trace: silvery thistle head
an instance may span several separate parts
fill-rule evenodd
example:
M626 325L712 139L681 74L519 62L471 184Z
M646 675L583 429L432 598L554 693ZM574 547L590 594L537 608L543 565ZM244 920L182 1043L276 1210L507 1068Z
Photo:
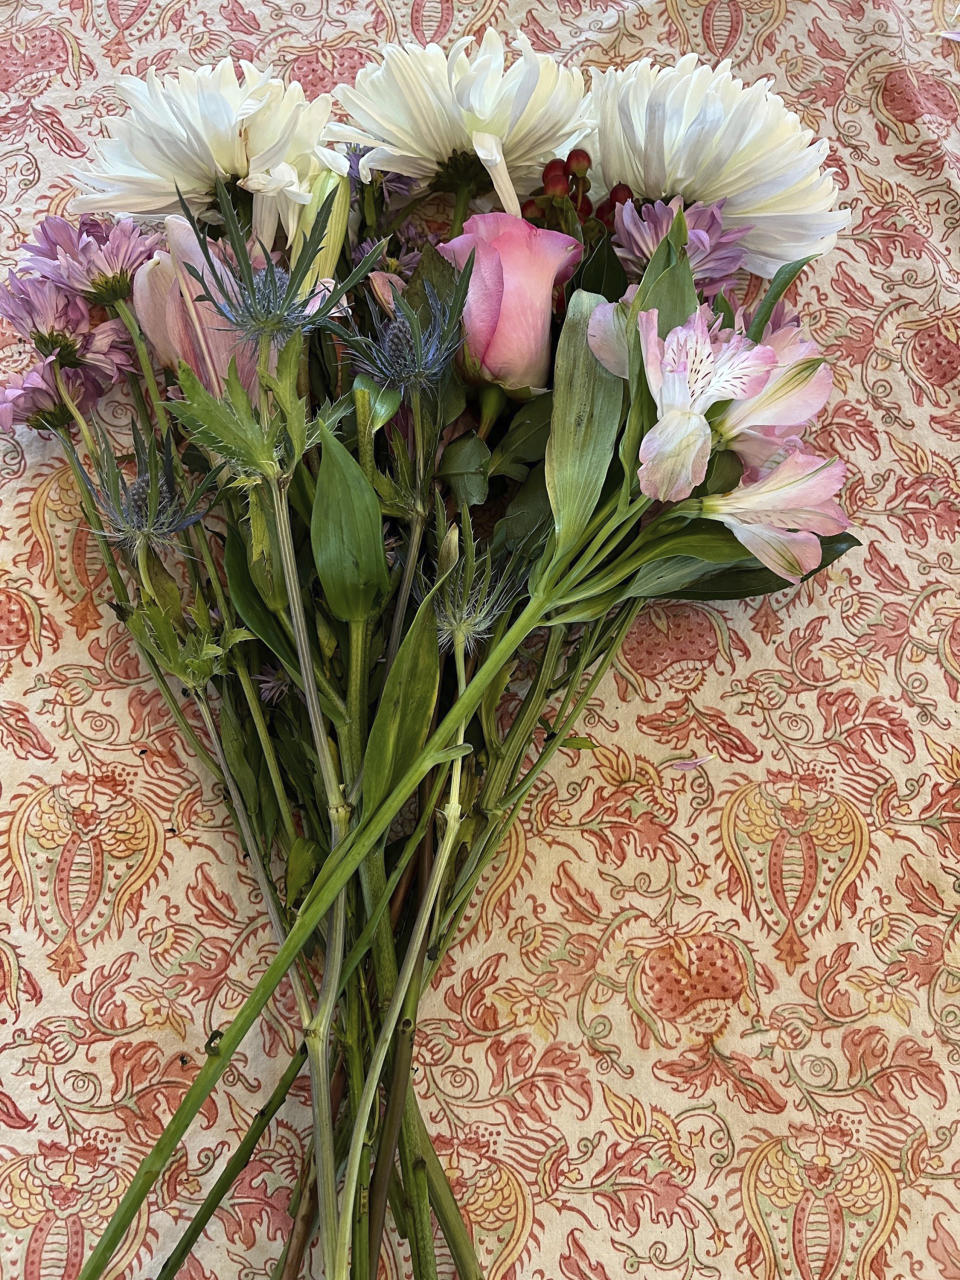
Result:
M186 268L202 288L200 300L211 303L238 337L259 349L265 343L277 351L298 334L305 336L325 325L332 315L342 311L345 294L364 278L382 254L382 245L375 246L341 284L329 279L310 286L311 269L323 245L334 197L331 192L319 211L310 232L289 269L277 264L263 242L252 252L226 188L218 182L217 191L226 244L232 264L211 251L209 238L184 201L181 208L195 235L206 266L206 278L191 267Z
M172 441L169 433L165 439L162 459L153 437L146 446L135 428L133 432L137 470L133 480L127 479L104 432L100 431L100 451L96 463L100 487L87 480L103 521L105 535L133 559L146 549L158 555L178 545L181 534L202 518L201 501L216 479L216 472L212 472L185 498L178 490L173 468Z

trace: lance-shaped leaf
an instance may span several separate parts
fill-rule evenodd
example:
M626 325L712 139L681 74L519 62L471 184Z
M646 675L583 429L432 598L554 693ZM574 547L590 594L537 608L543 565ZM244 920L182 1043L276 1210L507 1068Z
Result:
M695 587L675 593L676 598L704 601L751 598L791 588L794 584L780 577L751 558L749 561L729 567L698 582ZM804 576L801 581L805 581L831 564L853 547L861 545L855 535L846 532L821 537L822 558L817 568Z
M574 548L596 507L614 452L620 420L623 382L601 365L587 345L587 326L592 312L603 299L598 295L578 291L571 299L558 346L550 434L545 457L546 483L554 518L558 555Z
M224 565L230 601L247 628L266 645L298 683L302 683L295 648L274 613L258 591L251 577L244 541L239 531L232 525L228 527L224 553Z
M311 523L311 538L315 562L330 613L342 621L362 622L377 609L389 586L389 576L384 549L380 505L375 491L352 454L326 428L321 432L322 450Z
M435 587L422 602L402 643L385 682L377 713L369 734L363 769L363 802L365 814L370 814L390 792L395 782L420 752L426 740L439 687L439 650L437 624L434 606Z
M786 264L779 269L770 284L763 300L757 310L747 331L747 337L756 342L760 342L765 328L773 313L774 308L790 286L812 259L812 256Z

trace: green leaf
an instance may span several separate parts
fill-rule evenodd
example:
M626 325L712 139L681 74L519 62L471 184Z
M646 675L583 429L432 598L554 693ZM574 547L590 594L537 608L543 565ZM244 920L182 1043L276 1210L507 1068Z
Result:
M271 848L279 825L279 806L265 758L261 752L257 779L258 789L260 826L265 848Z
M538 533L545 534L550 525L551 507L545 479L545 467L539 464L533 470L510 502L504 515L495 526L493 543L495 552L502 547L512 551L528 540L534 540Z
M552 393L547 392L526 402L514 416L502 439L493 452L487 476L504 475L514 480L523 481L530 470L527 464L543 460L548 439L553 402Z
M730 450L722 450L712 455L702 489L698 488L697 493L703 492L707 494L728 493L737 487L743 474L743 464L739 457Z
M649 561L680 555L700 559L711 565L719 563L729 564L752 558L730 531L716 521L697 519L689 522L682 528L652 542L649 548Z
M777 303L805 267L813 260L812 256L785 265L778 270L770 284L762 302L755 313L753 320L747 331L747 338L760 343L764 329L769 321Z
M751 562L741 567L735 567L710 576L693 588L676 593L675 598L704 601L731 599L744 599L772 593L790 588L794 585L759 564L751 556ZM861 545L858 539L849 532L820 538L823 558L817 568L803 577L802 581L806 581L831 564L853 547Z
M613 247L611 236L604 234L582 268L579 284L580 288L600 295L609 301L618 301L627 289L627 276L622 264Z
M376 493L359 465L346 448L328 430L322 433L322 455L318 473L311 525L311 536L314 558L328 608L341 621L363 621L378 608L388 589L389 577L384 548L380 505Z
M445 448L437 475L446 480L461 506L478 505L486 500L488 485L488 470L491 456L490 449L475 433L471 432L458 438Z
M235 362L231 361L224 398L220 400L209 393L187 364L181 363L178 377L184 400L168 402L168 409L181 423L193 442L223 458L239 471L269 477L277 475L279 470L275 455L275 441L262 428L252 411L249 400L239 382Z
M580 750L595 750L596 744L591 738L584 736L571 735L564 739L562 744L564 748Z
M614 453L623 396L623 383L596 360L587 342L587 324L596 306L605 300L596 295L577 290L570 301L557 352L551 428L545 456L545 476L555 526L558 554L574 548L596 507Z
M386 678L378 709L369 733L363 768L363 807L365 816L371 814L389 793L395 782L420 752L427 738L439 687L439 651L436 616L434 610L435 586L421 603Z
M717 295L713 298L712 303L715 314L721 316L723 320L723 327L732 329L735 325L735 313L731 304L722 293Z
M699 300L689 262L684 253L678 261L670 266L656 279L643 301L642 310L656 309L658 313L658 333L662 339L674 328L682 325L698 308Z
M324 860L324 851L316 842L303 838L298 838L292 843L287 858L285 889L285 899L288 907L294 907L306 887L312 884Z
M398 412L402 399L401 393L394 389L381 387L367 375L359 375L354 381L352 393L356 412L358 439L362 436L371 440L377 431L387 424Z
M282 627L255 587L250 575L245 544L242 535L234 526L229 526L227 533L224 555L224 565L230 601L246 627L266 645L287 670L301 684L296 651Z
M459 271L428 241L423 247L417 266L403 295L403 300L417 312L424 329L431 319L431 306L426 290L426 284L431 285L438 298L449 298L456 293Z
M221 701L219 713L219 727L220 739L230 772L245 803L255 816L258 808L259 792L256 776L250 762L253 753L245 735L230 689L225 684L221 691Z
M703 557L695 554L672 554L652 561L641 568L628 583L620 596L620 600L641 598L668 597L680 596L684 590L708 575L714 570L715 566ZM731 562L723 560L724 565Z

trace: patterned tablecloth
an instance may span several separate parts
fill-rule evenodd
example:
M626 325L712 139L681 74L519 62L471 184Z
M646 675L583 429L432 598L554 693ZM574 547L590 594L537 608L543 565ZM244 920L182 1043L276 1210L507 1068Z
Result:
M960 1268L960 716L960 530L959 46L941 38L953 0L569 0L546 7L523 0L297 0L69 0L0 0L0 216L6 253L41 213L64 210L72 191L67 172L118 106L116 76L233 56L277 66L316 93L353 74L384 41L410 36L447 42L492 22L585 67L691 48L754 79L767 73L811 128L828 138L853 229L802 288L806 320L836 368L836 391L814 442L850 463L845 499L865 544L810 586L742 606L655 606L642 615L587 718L598 749L541 784L425 1004L417 1052L418 1089L491 1280L600 1280L751 1276L764 1280L959 1280ZM197 1069L208 1034L228 1019L271 955L271 943L219 799L178 738L119 626L111 623L95 549L77 524L77 494L50 440L0 437L0 1278L69 1280ZM150 1278L295 1046L291 1006L271 1006L162 1181L115 1275ZM304 1152L305 1094L301 1089L273 1126L183 1275L198 1280L260 1276L288 1230L287 1197ZM24 360L7 333L0 348L9 368ZM692 771L673 762L709 756Z

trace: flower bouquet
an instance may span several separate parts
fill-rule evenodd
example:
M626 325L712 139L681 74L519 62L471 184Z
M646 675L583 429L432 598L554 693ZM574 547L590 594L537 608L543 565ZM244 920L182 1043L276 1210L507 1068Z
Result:
M104 1275L149 1192L278 985L291 982L304 1042L161 1268L162 1280L175 1276L302 1069L310 1070L313 1122L311 1150L290 1200L293 1229L273 1275L294 1278L313 1238L327 1280L375 1276L387 1213L408 1243L413 1276L437 1276L437 1226L462 1278L483 1274L410 1084L419 1000L535 780L559 750L590 751L576 721L647 599L733 599L789 589L855 544L838 503L843 466L807 453L799 437L827 400L832 378L783 298L810 257L828 249L845 222L823 150L764 83L746 89L724 66L636 64L594 76L592 88L520 37L510 66L500 38L488 30L478 48L394 47L335 94L343 113L246 64L238 76L232 63L123 82L128 107L80 179L79 222L51 216L38 226L0 298L0 314L35 347L37 362L0 392L0 423L51 431L60 439L111 583L110 607L133 637L189 747L222 787L276 936L276 955L233 1020L209 1037L205 1060L83 1269L82 1280Z

